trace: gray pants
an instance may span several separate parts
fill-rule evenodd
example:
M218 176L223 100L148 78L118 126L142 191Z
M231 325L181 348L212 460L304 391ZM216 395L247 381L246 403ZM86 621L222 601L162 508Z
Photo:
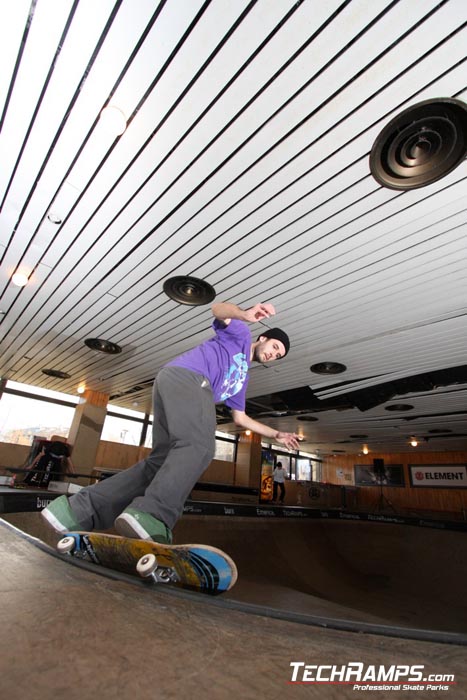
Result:
M209 382L203 376L182 368L166 367L160 371L154 384L153 401L153 448L149 456L132 467L81 491L70 498L70 504L83 530L112 528L115 518L129 505L151 514L172 529L182 513L184 504L195 483L214 457L216 420L214 399Z

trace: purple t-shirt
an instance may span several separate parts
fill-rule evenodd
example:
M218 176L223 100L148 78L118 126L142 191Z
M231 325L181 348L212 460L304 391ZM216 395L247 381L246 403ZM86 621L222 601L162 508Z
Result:
M245 409L245 397L248 380L249 359L251 346L251 336L248 326L241 321L234 319L226 326L220 321L215 319L212 326L215 332L215 336L170 362L165 366L176 366L185 368L205 376L210 382L215 402L225 402L230 408L242 411Z

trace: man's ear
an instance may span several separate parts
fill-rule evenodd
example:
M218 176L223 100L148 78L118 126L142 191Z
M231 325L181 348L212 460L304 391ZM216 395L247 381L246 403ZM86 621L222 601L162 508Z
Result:
M259 336L257 342L260 341L262 342L268 339L267 338L266 336Z

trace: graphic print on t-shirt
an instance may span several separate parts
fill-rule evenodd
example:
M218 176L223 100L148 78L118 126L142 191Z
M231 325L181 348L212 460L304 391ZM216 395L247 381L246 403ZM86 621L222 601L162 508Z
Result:
M242 388L247 376L248 366L245 353L238 353L233 356L234 364L232 364L225 375L223 384L222 385L222 394L220 400L224 401L228 398L238 393Z

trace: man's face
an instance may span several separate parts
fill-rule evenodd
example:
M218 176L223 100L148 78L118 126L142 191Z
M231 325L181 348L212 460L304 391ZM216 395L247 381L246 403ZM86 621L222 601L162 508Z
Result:
M281 341L273 338L268 338L261 336L255 349L253 360L262 363L268 363L285 356L285 347Z

